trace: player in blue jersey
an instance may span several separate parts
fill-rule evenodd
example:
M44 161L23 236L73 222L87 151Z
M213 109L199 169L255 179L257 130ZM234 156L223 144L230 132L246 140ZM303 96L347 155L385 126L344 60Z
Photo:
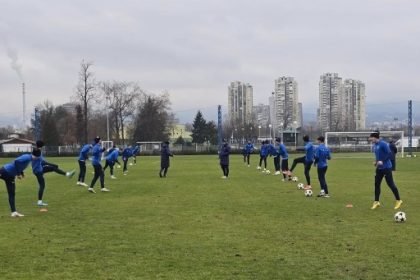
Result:
M246 158L246 160L247 166L250 167L250 156L253 152L254 151L254 147L251 141L248 141L245 147L244 148L245 152L244 150L244 158L245 156L244 160L244 162Z
M72 178L75 172L74 170L66 172L60 169L58 165L51 163L47 162L42 155L42 150L41 150L44 145L43 141L38 140L36 143L37 149L40 151L41 155L35 159L32 160L32 169L33 173L37 179L39 187L38 194L38 200L37 205L41 207L49 205L43 201L43 197L45 188L45 180L44 175L45 173L54 172L61 175L65 176L70 179Z
M114 146L112 150L110 150L108 154L105 158L106 162L104 167L103 170L105 171L109 165L110 169L111 180L112 179L116 179L116 177L114 175L114 167L115 163L118 163L120 165L118 158L120 151L120 149L119 149Z
M132 150L132 154L133 162L129 164L132 165L134 164L135 166L137 162L136 159L137 155L140 153L141 149L140 145L135 145L133 149Z
M318 197L323 197L328 198L330 197L326 180L326 174L328 167L328 160L330 160L331 159L330 150L325 144L325 139L322 135L317 138L318 147L316 148L314 157L315 159L314 165L318 166L317 167L318 177L320 184L321 190L319 194L318 193Z
M123 167L123 174L126 175L127 175L128 171L127 167L127 163L129 159L129 158L133 156L133 150L131 145L130 145L124 149L122 153Z
M84 184L86 172L86 161L87 161L89 157L89 153L92 148L92 145L90 144L85 144L80 151L78 162L80 170L78 178L77 185L86 187L88 186L85 182Z
M173 155L170 150L169 147L169 143L168 141L161 143L161 168L159 174L160 178L166 178L168 170L170 166L170 157L173 157Z
M264 140L261 145L260 152L260 159L259 164L257 167L258 170L261 170L262 168L261 166L264 161L264 167L263 172L266 172L267 164L267 157L269 152L268 147L269 149L269 142L268 140Z
M24 171L31 162L33 160L35 160L41 156L41 151L38 149L34 149L32 154L26 154L22 155L17 158L12 162L4 165L0 170L0 179L4 180L7 188L9 204L11 211L11 217L23 217L24 215L18 212L17 212L15 204L15 191L16 187L15 182L15 178L21 179L24 178Z
M94 176L88 189L88 191L92 193L96 193L94 189L94 186L97 180L100 179L101 189L102 192L109 192L110 190L105 187L105 185L104 172L101 164L101 160L102 154L105 150L106 149L101 146L101 138L97 136L94 140L95 145L93 146L92 153L92 165L94 169Z
M286 179L287 177L287 180L291 180L290 176L287 175L288 171L289 173L288 160L288 153L286 147L282 141L281 137L280 139L279 137L279 148L278 152L281 159L281 169L283 174L283 178L282 181L286 181Z
M370 139L373 144L373 149L375 156L374 166L376 167L375 184L375 200L371 208L372 209L377 209L380 205L379 201L381 190L381 183L384 177L387 184L393 193L396 200L395 204L394 209L400 208L403 201L401 200L398 189L394 182L392 173L391 152L388 144L384 140L380 139L380 133L377 131L370 133Z
M304 188L305 190L307 189L311 189L311 185L310 170L314 160L314 148L312 143L310 140L308 135L304 135L306 136L303 136L303 140L305 143L305 156L298 158L294 159L292 166L292 167L289 172L286 172L287 175L291 176L293 171L297 165L297 164L302 163L304 166L304 172L307 184Z
M231 149L226 139L224 139L223 142L222 146L219 152L219 155L220 165L223 172L223 176L222 179L227 179L229 176L229 157Z
M275 169L275 174L273 175L279 175L282 173L280 172L281 166L280 160L281 158L279 152L279 148L281 140L281 139L277 137L275 140L275 144L273 145L270 144L270 149L269 147L270 153L269 151L270 156L273 156L273 160Z

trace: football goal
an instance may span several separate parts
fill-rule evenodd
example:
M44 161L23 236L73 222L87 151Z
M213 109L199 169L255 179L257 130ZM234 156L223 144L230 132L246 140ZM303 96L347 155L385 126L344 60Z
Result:
M332 149L336 151L343 152L372 152L372 145L369 141L370 131L365 131L363 132L326 132L325 137L325 143ZM389 143L392 139L396 144L401 157L404 157L404 145L398 145L404 137L404 131L380 131L380 137Z

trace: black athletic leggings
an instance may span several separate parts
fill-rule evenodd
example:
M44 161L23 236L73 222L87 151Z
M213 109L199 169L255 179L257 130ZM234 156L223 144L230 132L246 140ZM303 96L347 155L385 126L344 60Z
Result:
M280 156L276 156L275 155L274 160L275 171L280 171Z
M123 162L123 172L126 172L127 170L127 163L129 158L122 158Z
M267 166L267 157L265 156L260 156L260 160L259 165L261 167L263 160L264 162L264 168L268 167Z
M227 177L229 176L229 165L221 165L223 164L220 165L223 172L223 175Z
M288 167L288 159L282 159L281 164L281 169L284 173L284 171L288 171L289 170ZM286 178L286 174L283 174L284 179Z
M169 167L167 166L163 167L162 165L161 168L161 169L159 173L160 175L160 177L166 177L168 170ZM162 173L163 171L163 175Z
M300 163L304 164L304 172L306 180L308 185L311 185L310 173L311 165L312 167L312 162L306 162L306 157L305 156L298 158L294 159L292 166L292 167L290 170L292 173L298 163Z
M78 178L78 182L84 182L86 173L86 165L85 161L78 160L80 171Z
M109 165L110 169L110 174L113 175L114 173L113 174L115 162L110 161L106 160L106 163L103 169L105 171Z
M43 165L43 171L34 175L36 176L39 186L38 196L38 200L42 200L45 188L45 180L43 174L50 172L55 172L61 175L66 175L66 174L63 170L59 169L57 165L51 164L45 164L47 165Z
M94 176L91 183L90 188L93 188L98 178L100 179L101 188L104 188L104 174L102 166L100 164L98 165L93 165L94 169Z
M320 168L318 167L317 171L320 184L321 190L324 190L325 194L328 194L328 188L326 180L326 174L328 167L327 166Z
M8 194L8 198L11 211L12 212L16 212L15 201L15 177L10 176L4 168L1 168L0 171L0 178L5 181L7 189Z
M381 190L381 183L384 177L385 177L386 182L389 187L393 193L395 197L396 200L400 200L399 192L397 187L394 182L392 173L392 169L378 169L377 167L376 171L375 180L375 201L379 201Z

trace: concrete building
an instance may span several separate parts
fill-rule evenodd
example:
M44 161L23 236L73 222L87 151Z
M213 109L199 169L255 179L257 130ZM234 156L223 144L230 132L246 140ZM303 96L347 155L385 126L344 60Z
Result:
M364 130L366 127L365 97L365 84L360 81L352 79L345 79L344 82L344 91L342 103L342 110L343 130L348 131L353 131Z
M228 116L230 123L234 126L243 126L252 122L253 98L253 88L250 84L237 81L230 83L228 90Z
M343 127L342 122L343 114L342 107L343 87L342 78L336 73L326 73L321 75L319 83L319 102L318 119L318 123L323 132L328 131L340 131Z
M274 91L270 100L270 109L272 117L271 121L273 128L276 133L280 131L294 129L298 128L302 126L302 122L301 111L299 110L298 93L298 85L293 77L284 77L284 76L275 80L275 84Z
M268 105L263 104L259 104L253 107L253 111L254 119L257 125L260 126L265 127L266 125L267 127L270 122L270 106Z

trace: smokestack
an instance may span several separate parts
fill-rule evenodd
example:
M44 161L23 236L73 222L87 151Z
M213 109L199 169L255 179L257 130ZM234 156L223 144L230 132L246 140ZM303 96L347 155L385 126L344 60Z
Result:
M25 94L26 96L25 87L25 83L22 83L22 129L25 129L26 125L26 99Z

